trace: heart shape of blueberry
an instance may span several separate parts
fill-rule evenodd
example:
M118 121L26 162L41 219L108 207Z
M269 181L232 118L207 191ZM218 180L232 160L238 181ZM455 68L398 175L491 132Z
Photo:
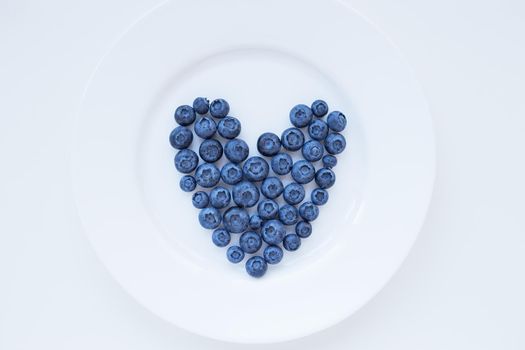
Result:
M229 116L230 106L224 99L217 99L210 103L206 98L198 97L193 101L193 106L183 105L177 108L174 115L178 125L169 136L170 145L178 151L175 157L175 168L183 175L180 181L181 190L193 193L192 204L200 210L198 217L200 223L204 228L212 230L212 242L219 247L228 247L226 254L228 260L233 263L240 263L246 255L250 255L245 264L247 273L253 277L263 277L269 265L279 264L283 257L282 245L286 251L296 251L301 245L301 240L310 236L312 232L311 222L319 216L319 207L327 203L329 197L327 189L333 186L336 178L332 169L337 165L336 155L344 151L347 142L341 133L347 125L345 114L337 111L328 113L328 105L323 100L317 100L309 107L303 104L297 105L290 110L290 120L293 126L285 130L280 137L273 133L264 133L258 138L257 145L260 156L251 156L247 143L238 137L241 131L241 123L237 118ZM188 148L194 140L194 135L190 127L193 123L194 132L200 141L198 154ZM304 186L313 180L317 186L307 196ZM290 153L301 151L302 158L294 162ZM239 235L238 244L232 244L232 235ZM283 180L291 173L291 181L284 186ZM219 167L223 154L228 162ZM287 233L289 227L294 227L293 232ZM303 133L302 128L307 128L307 134Z

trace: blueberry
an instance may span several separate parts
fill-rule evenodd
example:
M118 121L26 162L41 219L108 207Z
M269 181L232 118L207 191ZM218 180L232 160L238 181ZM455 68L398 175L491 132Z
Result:
M193 134L189 128L182 126L178 126L170 133L169 140L172 147L178 149L184 149L188 147L192 142L193 138Z
M303 157L307 160L311 162L314 162L319 160L322 158L324 151L322 144L318 141L314 140L308 140L303 146L302 151Z
M325 189L329 188L333 186L336 180L336 178L335 173L331 170L327 168L322 168L316 172L315 177L315 181L320 188Z
M338 133L331 133L333 134L329 134L325 140L325 147L327 151L328 152L332 154L338 154L344 151L344 150L346 146L346 141L343 135L342 135Z
M311 121L313 117L312 110L307 106L303 104L299 104L292 108L289 115L291 123L295 126L299 128L301 128L307 126Z
M299 248L301 244L301 240L299 236L296 234L289 234L284 237L283 244L283 246L286 250L291 251L295 251Z
M247 230L249 223L249 217L248 212L244 209L236 207L229 208L224 214L223 221L224 226L227 231L231 233L241 233Z
M319 188L315 188L311 193L311 200L313 204L318 205L322 205L326 204L329 198L328 192L326 190Z
M207 207L209 203L209 197L207 193L202 191L197 191L199 192L194 193L192 197L192 202L194 206L195 207L201 209Z
M253 230L257 230L261 228L263 221L261 217L257 214L254 214L250 216L249 227Z
M200 137L204 139L208 139L212 137L216 133L217 129L217 125L213 119L207 116L204 116L197 120L194 126L194 130L196 134Z
M239 135L241 131L241 124L238 119L237 119L233 117L227 116L219 121L218 126L218 133L223 137L229 139L233 139Z
M277 245L281 243L286 233L286 230L284 226L280 221L276 220L269 220L264 223L261 229L261 234L264 241L268 244L272 245Z
M244 161L248 157L249 153L249 148L245 141L238 139L234 139L227 142L224 149L225 155L231 162L235 163L239 163Z
M175 119L177 123L183 126L186 126L191 124L195 121L196 115L195 117L195 112L191 106L186 105L182 105L177 108L175 112Z
M282 183L280 179L276 177L268 177L262 182L261 187L261 191L265 197L272 199L274 199L280 196L283 191L284 188Z
M290 155L286 153L278 153L272 158L271 163L271 167L274 173L280 175L285 175L289 173L290 172L293 165L293 161Z
M227 246L230 242L231 241L231 237L229 233L225 229L221 228L214 230L212 236L212 240L215 245L219 247L223 247Z
M221 186L216 186L210 193L210 202L213 207L220 209L224 208L228 206L231 200L231 196L229 190Z
M312 221L316 219L318 217L319 213L319 208L311 202L304 202L299 208L299 213L302 218L307 221Z
M242 174L242 169L237 165L233 163L227 163L222 167L221 172L221 177L224 183L231 185L232 185L236 184L242 180L243 172Z
M206 162L210 162L211 163L215 162L221 158L223 154L223 149L222 144L218 141L214 139L207 139L202 142L199 147L199 154L202 159Z
M279 211L279 205L274 201L270 199L266 199L261 201L260 201L257 207L257 209L259 216L264 220L275 219Z
M290 205L286 204L279 209L279 218L281 222L285 225L293 225L297 223L298 219L298 212L295 206Z
M297 128L289 128L282 133L281 138L282 146L286 149L290 151L296 151L300 149L304 143L305 139L303 132Z
M244 253L242 250L239 246L232 246L230 247L229 247L226 254L229 261L233 263L237 263L241 262L244 258Z
M315 173L315 169L313 165L309 162L305 160L301 160L293 164L291 175L293 179L300 184L304 184L308 183L314 179Z
M344 114L338 111L333 111L328 115L327 120L328 125L330 129L336 132L340 132L344 130L347 124L347 122L346 118Z
M224 118L229 113L230 109L230 107L227 101L223 99L217 99L210 103L210 113L213 117L220 118Z
M267 264L265 260L261 257L259 256L253 256L247 260L245 267L248 274L253 277L258 278L262 277L266 272L267 270Z
M197 97L193 102L193 108L197 113L202 115L207 113L209 109L209 101L207 98L203 97Z
M201 225L205 228L209 229L213 229L217 228L220 224L222 219L220 211L218 209L209 207L201 210L199 214L199 221Z
M263 252L263 256L265 260L268 264L277 264L281 261L283 257L283 253L282 249L278 246L274 245L270 245L265 248Z
M295 205L301 202L302 202L305 197L305 190L303 186L297 183L293 182L289 184L284 188L284 193L283 195L284 199L288 204Z
M295 228L295 231L298 236L302 238L306 238L310 236L312 232L312 227L310 223L305 221L302 221L298 222Z
M259 200L260 194L258 188L252 183L248 181L244 181L239 183L234 186L232 191L233 197L233 201L240 207L253 207Z
M193 172L197 166L199 161L198 155L194 151L187 149L183 149L176 154L175 159L175 166L178 171L185 174Z
M313 102L311 106L311 109L313 113L316 117L323 117L328 111L328 106L326 102L322 100L317 100Z
M334 156L330 154L323 156L322 160L323 164L324 167L328 168L332 168L336 166L337 164L337 158Z
M186 175L182 177L179 184L181 189L186 192L190 192L194 190L195 189L197 184L195 179L193 176L189 175Z
M220 172L218 168L214 164L210 163L203 163L197 167L197 169L195 173L195 177L198 184L203 187L208 188L214 187L219 182L220 178Z
M248 180L253 182L260 181L264 180L268 175L269 171L269 166L266 160L259 156L255 156L247 159L243 166L243 171L244 177Z
M310 124L308 128L308 132L311 138L315 140L320 141L324 140L328 134L329 130L327 123L321 119L316 119Z
M260 153L265 156L272 156L278 153L281 147L281 142L279 138L276 134L267 132L262 134L258 139L257 144L257 148Z
M252 254L258 251L262 245L262 241L260 236L255 232L251 231L247 231L242 234L239 239L239 244L241 248L245 253Z

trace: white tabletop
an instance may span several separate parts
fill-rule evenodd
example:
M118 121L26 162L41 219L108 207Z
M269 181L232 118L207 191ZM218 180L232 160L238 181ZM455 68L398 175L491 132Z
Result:
M437 141L438 167L435 191L427 220L417 242L401 270L375 299L352 317L327 331L299 340L263 348L278 349L487 349L525 349L525 278L525 225L522 218L525 211L525 92L525 3L514 1L435 0L394 2L385 0L352 0L354 7L382 28L403 52L419 77L434 119ZM246 346L223 343L201 338L179 330L143 309L116 284L101 264L83 234L73 205L68 166L68 147L72 122L85 85L98 60L124 29L159 0L65 1L0 1L0 349L240 349Z

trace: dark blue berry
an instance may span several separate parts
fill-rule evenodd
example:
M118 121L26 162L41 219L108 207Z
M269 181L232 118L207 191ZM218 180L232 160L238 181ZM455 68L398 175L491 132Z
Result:
M211 163L215 162L221 158L223 154L223 149L222 144L218 141L214 139L208 139L203 141L199 147L199 154L202 159L206 162L210 162Z
M227 254L226 252L227 258L228 260L233 263L237 263L241 262L244 258L244 253L240 247L238 246L232 246L227 249Z
M298 235L294 234L289 234L284 237L283 242L283 246L286 250L291 251L295 251L300 248L301 243L301 239Z
M266 160L259 156L255 156L247 159L243 166L243 171L244 177L248 180L253 182L260 181L264 180L268 175L269 171L269 166Z
M259 201L260 195L258 188L252 183L248 181L244 181L239 183L234 186L232 191L233 197L233 201L240 207L252 207Z
M344 114L338 111L333 111L328 115L327 120L328 125L330 129L336 132L340 132L344 130L347 124L347 122L346 118Z
M318 205L322 205L326 204L329 198L328 192L326 190L319 188L317 188L312 191L311 196L311 200L313 204Z
M183 126L186 126L191 124L195 121L196 115L195 117L195 112L191 106L186 105L182 105L177 108L175 112L175 119L177 123Z
M268 177L262 182L261 187L261 191L265 197L272 199L274 199L280 196L283 191L284 188L282 183L280 179L276 177Z
M280 221L276 220L269 220L264 223L261 229L261 234L264 241L269 244L277 245L281 243L286 233L286 230L284 226Z
M297 128L289 128L282 133L281 138L282 146L286 149L290 151L295 151L299 150L303 146L305 139L303 132Z
M224 118L229 113L230 109L230 107L227 101L223 99L217 99L210 103L210 113L213 117L220 118Z
M284 188L284 193L283 195L284 199L288 204L295 205L301 202L302 202L305 197L305 190L303 186L297 183L293 182L289 184Z
M199 157L194 151L187 149L183 149L176 154L175 159L175 166L178 171L185 174L193 172L197 166L199 161Z
M262 134L258 139L257 144L258 151L263 155L268 156L272 156L278 153L281 147L281 142L279 138L276 134L267 132Z
M225 229L221 228L214 230L212 236L212 240L215 245L219 247L223 247L227 246L230 242L231 241L231 237L229 233Z
M223 224L226 230L231 233L241 233L247 230L249 223L249 216L248 212L244 209L236 207L233 207L229 209L224 213Z
M328 111L328 106L326 102L322 100L317 100L313 102L311 106L312 113L317 117L323 117Z
M261 228L263 221L261 217L257 214L254 214L250 216L249 227L253 230L257 230Z
M232 185L236 184L242 180L243 174L241 167L233 163L227 163L222 167L221 172L221 177L224 183L231 185Z
M322 168L316 172L315 177L315 181L318 186L323 189L325 189L329 188L333 186L336 180L336 178L335 173L331 170L327 168Z
M279 211L279 205L274 201L270 199L267 199L260 201L257 208L257 211L259 215L263 220L267 220L276 218Z
M342 135L338 133L331 133L333 134L329 134L325 140L325 147L327 151L328 152L332 154L338 154L344 151L344 150L346 146L346 141L343 135Z
M209 101L207 98L203 97L197 97L193 102L193 108L197 113L202 115L207 113L209 109Z
M313 114L311 109L307 106L303 104L299 104L292 108L289 115L291 123L295 126L299 128L301 128L307 126L311 121L313 117Z
M334 156L330 154L323 156L322 161L324 167L328 168L332 168L336 166L337 164L337 158Z
M290 172L293 165L293 161L290 155L286 153L278 153L272 158L271 163L271 167L274 173L280 175L285 175L289 173Z
M203 187L208 188L214 187L219 182L220 178L220 172L218 168L214 164L208 163L203 163L197 167L197 169L195 173L195 177L198 184Z
M213 207L220 209L224 208L228 206L231 200L231 196L229 190L221 186L216 186L210 193L210 202Z
M261 257L259 256L253 256L247 260L245 267L248 274L253 277L258 278L262 277L266 272L267 270L267 264L265 260Z
M208 139L212 137L216 133L217 129L217 125L213 119L207 116L204 116L199 119L196 122L194 126L194 130L196 134L200 137L204 139Z
M194 193L192 197L192 202L194 206L195 207L201 209L207 207L209 203L209 197L207 193L202 191L197 191L199 192Z
M193 176L189 175L186 175L182 177L179 184L181 189L186 192L190 192L194 190L195 189L197 184L195 179Z
M306 238L310 236L312 232L312 227L310 223L305 221L302 221L298 222L295 228L295 231L298 236L302 238Z
M224 149L225 155L231 162L235 163L239 163L244 161L248 157L249 153L249 148L245 141L238 139L234 139L227 142Z
M279 209L279 218L281 222L285 225L293 225L297 223L298 219L298 212L295 206L290 205L286 204Z
M319 213L319 208L311 202L304 202L299 208L299 213L302 218L307 221L312 221L316 219L318 217Z
M319 160L322 158L324 151L322 144L318 141L314 140L308 140L303 146L302 151L303 157L307 160L311 162L314 162Z
M283 257L283 253L282 249L278 246L274 245L270 245L265 248L263 252L263 256L265 260L268 264L277 264L281 261Z
M241 124L238 119L237 119L233 117L227 116L219 121L218 126L218 133L223 137L229 139L233 139L239 135L241 131Z
M239 239L239 245L244 252L250 254L257 252L260 248L262 244L262 241L260 236L256 233L252 231L247 231L242 234Z
M220 211L218 209L209 207L201 210L199 214L199 221L201 225L205 228L209 229L213 229L217 228L220 224L222 219Z
M316 119L309 125L308 130L310 137L315 140L320 141L324 140L328 134L329 130L327 123L321 119Z
M300 184L304 184L308 183L312 181L315 175L315 169L313 165L309 162L305 160L301 160L293 164L291 173L292 177L296 182Z
M182 126L177 126L170 134L169 139L171 146L177 149L184 149L190 146L192 142L193 138L193 134L189 128Z

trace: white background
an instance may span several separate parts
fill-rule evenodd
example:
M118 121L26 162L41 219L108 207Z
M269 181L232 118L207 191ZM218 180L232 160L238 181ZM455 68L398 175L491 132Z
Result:
M277 350L312 349L525 349L525 3L518 0L497 1L445 0L417 1L357 0L350 3L384 30L403 52L419 77L434 119L437 140L438 164L436 185L427 220L419 238L401 270L375 299L353 316L337 326L310 337L263 348ZM82 234L72 201L68 168L68 146L73 119L87 80L99 59L128 25L159 1L153 0L72 1L0 0L0 349L243 349L249 347L204 339L174 328L138 305L111 278Z

